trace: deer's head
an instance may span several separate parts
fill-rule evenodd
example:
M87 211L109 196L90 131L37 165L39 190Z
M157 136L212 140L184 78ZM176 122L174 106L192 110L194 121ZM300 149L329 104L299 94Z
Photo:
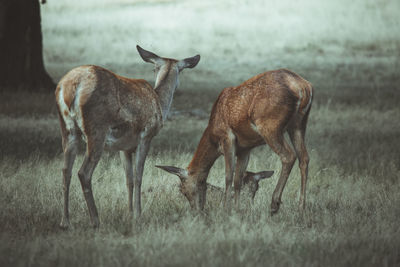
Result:
M192 208L198 208L203 209L205 202L205 194L208 184L202 184L196 183L196 178L189 174L187 170L176 167L170 166L155 166L175 175L177 175L180 179L181 182L180 187L180 192L186 197L190 204ZM271 177L275 171L264 171L255 173L246 171L242 178L243 188L248 190L253 200L259 187L259 182L263 179Z
M156 77L156 83L155 87L157 87L157 82L162 81L164 77L165 77L170 73L174 72L177 74L186 68L193 68L197 65L200 60L200 55L198 55L180 60L168 58L161 57L152 52L146 50L137 45L137 49L140 55L144 61L154 64L154 70Z
M186 169L184 169L172 166L161 166L155 165L159 168L170 173L177 175L180 179L181 182L179 186L180 192L186 197L189 202L191 207L194 208L199 207L201 210L204 206L205 198L204 202L200 196L203 193L202 186L198 186L198 185L195 181L194 177L191 177ZM205 196L205 191L204 194Z
M255 199L254 198L259 188L259 182L264 179L269 178L274 174L274 171L264 171L255 173L253 172L246 171L242 179L242 185L245 190L247 189L249 194L250 194L251 199Z

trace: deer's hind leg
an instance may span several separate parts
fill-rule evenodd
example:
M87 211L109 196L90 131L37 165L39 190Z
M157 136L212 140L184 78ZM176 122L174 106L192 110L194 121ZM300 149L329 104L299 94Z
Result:
M68 135L65 140L64 155L64 166L62 170L63 174L63 185L64 203L64 207L63 216L60 225L61 228L68 228L70 224L69 219L69 192L73 165L76 157L77 151L77 146L78 142L75 135Z
M98 163L101 157L104 147L105 140L106 134L106 129L102 128L97 128L91 127L90 123L85 124L85 133L87 141L86 151L83 162L78 174L84 195L87 204L92 225L96 228L99 226L99 221L98 214L93 195L92 190L92 186L91 181L94 170Z
M74 129L67 130L65 123L62 117L59 112L59 118L61 126L62 142L64 158L64 165L62 170L63 176L63 193L64 203L63 214L60 225L61 228L66 229L70 226L69 217L69 192L73 166L76 156L77 152L77 148L79 141L80 136L80 132Z
M256 125L260 133L263 137L265 141L271 148L280 158L282 166L280 176L277 184L273 193L271 205L271 214L275 214L279 209L281 203L281 199L283 191L285 187L286 183L296 159L295 153L284 137L285 119L279 120L264 120ZM280 121L283 125L276 125L276 121Z
M309 156L305 144L305 137L306 127L309 111L303 116L297 115L289 127L288 132L292 143L295 149L297 156L299 160L299 166L301 174L301 188L300 193L299 206L300 210L305 210L306 192L306 186L308 175Z

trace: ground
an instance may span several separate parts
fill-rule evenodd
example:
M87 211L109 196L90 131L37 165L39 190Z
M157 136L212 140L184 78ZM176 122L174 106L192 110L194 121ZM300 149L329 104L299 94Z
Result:
M74 167L70 200L72 230L64 231L59 228L62 210L62 156L60 132L56 114L53 93L2 92L0 102L0 266L125 266L129 265L150 266L391 266L400 265L400 234L398 226L400 215L400 154L398 148L400 132L400 74L399 3L395 1L338 1L326 3L317 1L221 1L217 3L205 1L106 1L78 1L56 0L42 6L42 21L46 67L56 81L74 66L85 64L101 65L122 75L154 81L151 65L142 61L134 48L137 44L162 56L181 58L201 54L199 66L181 73L180 87L174 99L171 117L154 140L145 167L143 185L143 213L141 219L133 220L128 216L126 185L121 163L117 153L105 153L93 176L93 190L100 215L101 227L96 231L91 229L86 206L77 176L83 154L79 155ZM252 151L248 170L276 170L275 176L262 182L253 205L245 200L238 210L228 213L214 199L208 199L205 215L193 212L178 190L178 178L153 167L158 164L186 167L206 126L211 107L222 88L236 85L261 72L282 67L290 68L314 84L315 95L307 130L306 140L311 160L305 214L300 214L297 208L299 195L300 175L296 162L282 198L283 203L277 215L270 217L269 206L280 168L280 160L266 145ZM219 159L212 169L208 182L222 187L224 183L223 159Z

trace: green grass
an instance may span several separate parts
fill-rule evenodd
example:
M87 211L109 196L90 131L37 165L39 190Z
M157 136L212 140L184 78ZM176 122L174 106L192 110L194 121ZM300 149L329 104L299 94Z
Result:
M137 43L161 55L181 58L201 53L200 65L181 74L181 86L174 99L172 117L153 141L144 171L143 186L143 215L137 222L128 217L127 193L122 166L117 153L105 152L93 176L93 190L102 223L98 231L91 230L87 209L77 175L83 156L83 146L74 167L70 198L72 230L66 231L59 230L62 210L62 161L61 142L53 93L1 92L0 100L0 266L301 266L400 266L400 233L398 225L400 217L400 156L399 149L400 53L398 1L339 1L322 4L316 1L256 1L251 5L236 1L207 2L201 1L66 1L56 0L42 6L46 67L56 81L73 66L89 63L102 65L124 75L153 80L151 66L141 61L134 47ZM309 121L306 140L311 159L307 192L307 207L304 215L297 212L300 174L296 163L283 194L283 203L277 216L268 215L271 198L279 173L280 165L278 157L266 146L253 149L248 169L253 171L276 170L275 176L262 182L253 205L244 199L238 211L227 213L217 199L208 199L204 215L191 211L186 199L178 191L178 178L153 167L158 164L186 167L207 124L207 117L218 94L225 87L235 85L262 71L281 67L290 68L311 81L315 88L315 97ZM224 187L224 165L221 157L211 170L208 182Z
M78 265L84 266L135 265L145 266L228 265L283 266L350 266L399 265L400 246L398 222L400 215L399 153L395 144L400 132L399 125L394 125L399 109L395 107L388 111L370 111L359 108L346 108L338 106L320 107L316 104L309 122L308 142L311 158L306 211L302 216L297 210L300 176L296 165L285 190L281 209L276 216L269 217L269 205L277 174L270 180L264 180L252 206L244 201L239 210L228 214L214 199L208 199L206 214L200 215L191 211L187 202L178 191L178 178L153 167L157 164L173 164L186 167L207 120L182 116L169 121L154 141L145 168L143 190L143 214L139 221L131 221L127 211L127 195L122 167L117 154L105 153L93 176L93 188L100 214L101 228L97 232L90 228L86 206L76 173L82 160L82 155L78 157L71 186L71 230L66 232L59 229L62 207L61 169L62 165L57 120L53 117L40 119L26 117L10 119L7 126L16 130L10 138L14 143L2 144L2 150L12 145L15 151L8 152L0 163L1 175L0 255L1 265L23 266ZM253 150L249 166L250 170L280 170L279 159L266 146ZM220 158L213 168L208 181L223 187L224 163ZM22 155L20 151L29 143L28 155ZM0 125L6 125L4 117Z

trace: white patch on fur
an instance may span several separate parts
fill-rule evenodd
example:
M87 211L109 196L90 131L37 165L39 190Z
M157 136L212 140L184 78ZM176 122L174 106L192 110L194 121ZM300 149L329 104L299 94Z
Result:
M228 134L229 139L230 139L233 143L236 137L232 131L232 130L229 129Z
M75 143L76 139L76 136L74 134L70 134L69 136L68 134L68 143L72 144Z
M72 113L68 108L68 107L65 102L63 95L63 87L61 84L59 94L59 103L60 112L65 123L67 130L70 131L74 128L74 121L72 117ZM65 115L66 111L68 115Z
M299 98L297 102L297 110L298 112L302 101L303 95L302 88L299 88L298 92L299 94Z
M313 91L311 88L310 93L310 97L309 102L305 108L305 110L304 108L305 112L307 112L311 105L312 101L312 92L313 94L312 90Z
M259 132L257 126L255 124L251 123L250 125L253 130L257 133L259 134Z
M255 181L259 181L261 179L261 175L259 174L255 174L254 176L253 174L253 178Z
M75 127L75 122L83 133L84 133L83 129L83 125L81 113L79 106L80 97L79 92L80 94L81 85L79 85L76 89L76 94L74 100L74 101L71 105L70 110L67 106L63 97L63 91L64 89L62 85L60 86L59 99L59 105L61 114L66 126L67 130L73 133L75 131L73 131ZM64 115L66 110L68 115Z
M161 66L156 76L156 79L154 88L157 88L162 80L163 80L166 75L168 71L168 70L164 64L163 66Z
M178 68L175 64L169 63L171 64L167 64L163 65L157 74L155 86L155 88L161 86L160 82L162 82L166 83L162 86L167 86L168 90L172 95L171 96L167 101L166 105L162 107L162 111L163 121L167 119L171 106L173 98L172 96L179 85L179 72ZM171 72L175 72L175 80L170 80L169 78L174 74ZM168 74L170 77L165 76Z
M109 127L108 133L107 133L105 141L105 145L109 147L113 147L113 146L117 141L117 139L113 136L112 131L111 127L110 129Z
M81 111L80 106L81 94L81 90L82 88L81 83L77 86L76 90L74 102L71 109L74 111L74 119L81 130L82 133L85 133L83 126L82 114Z

